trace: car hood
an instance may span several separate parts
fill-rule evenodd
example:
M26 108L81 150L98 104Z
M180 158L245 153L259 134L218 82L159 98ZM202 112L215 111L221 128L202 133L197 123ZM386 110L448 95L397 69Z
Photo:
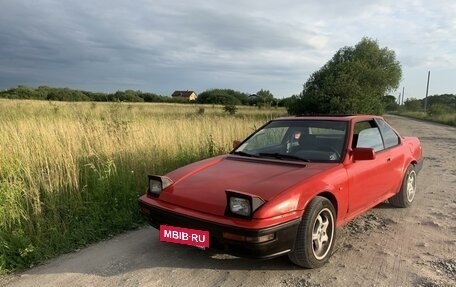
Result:
M216 215L224 215L226 207L226 189L259 196L266 201L270 201L280 193L310 177L334 166L336 164L320 163L297 163L286 161L255 159L229 155L206 160L189 165L167 174L175 183L160 194L160 200L175 205Z

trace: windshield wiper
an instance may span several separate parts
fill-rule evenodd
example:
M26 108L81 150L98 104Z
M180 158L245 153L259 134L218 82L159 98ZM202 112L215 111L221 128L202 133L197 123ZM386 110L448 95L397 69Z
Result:
M308 162L310 162L310 160L302 158L298 156L288 154L274 153L259 153L260 156L271 157L278 159L287 159L298 160Z
M233 152L233 154L242 156L251 157L257 157L257 158L260 156L253 154L248 153L246 152L240 151L237 151Z

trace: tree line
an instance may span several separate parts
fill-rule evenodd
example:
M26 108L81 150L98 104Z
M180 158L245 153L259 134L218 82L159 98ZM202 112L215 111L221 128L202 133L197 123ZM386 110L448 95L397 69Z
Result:
M158 95L154 93L131 90L119 91L112 93L93 92L66 88L58 88L46 86L39 86L38 88L34 88L22 85L9 89L0 92L0 98L17 99L30 99L56 101L84 101L107 102L183 102L183 100L165 96Z
M427 99L420 99L412 98L408 99L404 102L403 109L409 111L418 112L426 110L429 114L433 114L435 115L439 114L456 113L456 94L443 94L439 95L428 96Z
M175 98L168 96L164 96L149 92L144 92L137 90L133 90L117 91L113 93L92 92L88 91L66 88L58 88L46 86L41 86L34 88L22 85L9 89L0 92L0 98L15 99L27 99L57 101L84 101L107 102L155 102L178 103L195 103L195 102L180 98ZM198 95L196 102L202 104L240 105L271 106L279 105L279 100L275 99L272 93L268 90L262 89L255 94L250 94L230 89L209 89Z

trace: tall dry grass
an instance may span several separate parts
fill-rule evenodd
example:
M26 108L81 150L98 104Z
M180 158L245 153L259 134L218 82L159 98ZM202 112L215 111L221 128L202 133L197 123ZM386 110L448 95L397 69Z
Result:
M229 151L233 139L242 139L269 119L282 115L286 112L280 109L260 110L254 108L240 107L235 117L225 114L221 106L201 106L164 104L76 103L0 100L0 273L28 266L44 259L142 224L142 220L137 211L136 198L144 191L147 174L162 174L187 163Z

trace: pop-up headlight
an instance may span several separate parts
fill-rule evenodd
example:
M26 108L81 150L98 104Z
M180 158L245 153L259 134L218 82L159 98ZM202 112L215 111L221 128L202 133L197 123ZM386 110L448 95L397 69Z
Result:
M170 178L163 176L148 175L149 183L149 185L147 193L152 196L157 197L158 197L162 190L170 186L173 182Z
M227 204L228 202L227 210L227 214L236 215L244 217L251 217L254 212L262 205L266 202L259 197L227 190L226 192L227 196Z
M251 212L251 205L249 200L245 198L241 198L233 196L229 198L230 211L232 212L232 213L244 216L250 216Z

